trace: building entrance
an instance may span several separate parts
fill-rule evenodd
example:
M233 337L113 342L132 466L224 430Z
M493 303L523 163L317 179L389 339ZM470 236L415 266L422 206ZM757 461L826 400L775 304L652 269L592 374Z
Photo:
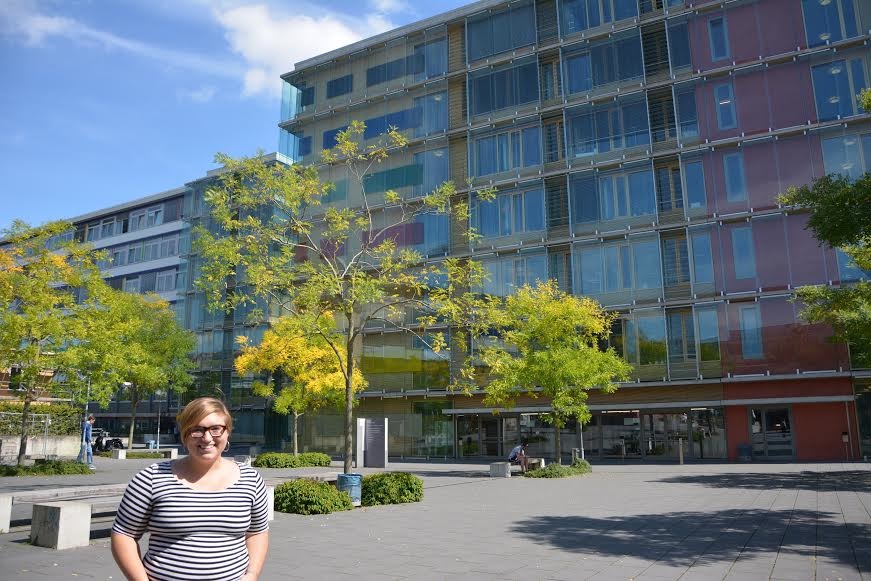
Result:
M750 423L751 439L754 457L777 459L791 459L794 455L792 433L791 429L792 423L791 410L787 407L770 408L750 408Z

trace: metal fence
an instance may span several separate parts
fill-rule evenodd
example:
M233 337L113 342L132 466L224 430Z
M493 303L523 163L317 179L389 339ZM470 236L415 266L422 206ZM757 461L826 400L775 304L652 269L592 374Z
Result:
M0 449L0 458L14 455L11 450L17 455L17 443L20 439L23 413L18 412L0 412ZM29 437L42 435L42 456L47 459L48 453L47 449L51 419L50 414L36 414L30 413L27 422L27 432ZM6 441L14 441L16 445L7 447ZM34 455L35 450L26 450L29 455Z

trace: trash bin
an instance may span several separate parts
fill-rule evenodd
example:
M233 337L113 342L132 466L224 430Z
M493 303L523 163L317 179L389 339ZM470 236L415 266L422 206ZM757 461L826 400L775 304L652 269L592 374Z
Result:
M737 449L738 453L738 460L741 462L752 462L752 445L746 443L738 445Z
M153 449L157 449L156 442L155 440L149 440L145 443L147 444L147 448L153 450Z
M348 493L354 506L361 506L362 481L362 475L353 473L344 474L340 473L337 479L337 489Z

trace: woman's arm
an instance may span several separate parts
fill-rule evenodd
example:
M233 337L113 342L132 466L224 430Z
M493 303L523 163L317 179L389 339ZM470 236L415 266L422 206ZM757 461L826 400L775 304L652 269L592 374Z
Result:
M242 577L240 581L255 581L259 578L267 553L269 541L269 532L268 529L258 533L249 533L246 537L246 544L249 556L249 563L247 571Z
M129 581L148 581L148 577L145 569L142 563L138 542L132 537L119 533L113 532L111 536L111 548L113 556L115 560L122 572Z

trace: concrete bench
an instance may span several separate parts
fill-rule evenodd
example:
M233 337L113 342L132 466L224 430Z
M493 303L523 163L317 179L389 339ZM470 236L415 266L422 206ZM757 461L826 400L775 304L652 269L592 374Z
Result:
M0 533L8 533L10 529L12 506L16 504L31 504L99 497L116 496L122 495L128 484L124 483L98 486L87 486L25 491L11 494L0 494Z
M152 453L156 453L162 455L162 457L170 459L178 459L178 448L164 448L162 449L147 449L143 452ZM112 459L126 459L128 450L126 449L112 449ZM138 452L142 450L135 450Z
M61 550L78 547L88 546L90 541L91 519L93 515L107 515L116 513L121 501L121 497L110 499L90 499L37 503L33 505L30 536L31 545ZM268 521L274 520L274 486L267 486Z
M545 467L545 462L544 458L535 458L532 457L528 458L527 469L532 470Z
M506 461L504 462L495 462L490 464L490 478L495 477L506 478L511 476L511 463Z

